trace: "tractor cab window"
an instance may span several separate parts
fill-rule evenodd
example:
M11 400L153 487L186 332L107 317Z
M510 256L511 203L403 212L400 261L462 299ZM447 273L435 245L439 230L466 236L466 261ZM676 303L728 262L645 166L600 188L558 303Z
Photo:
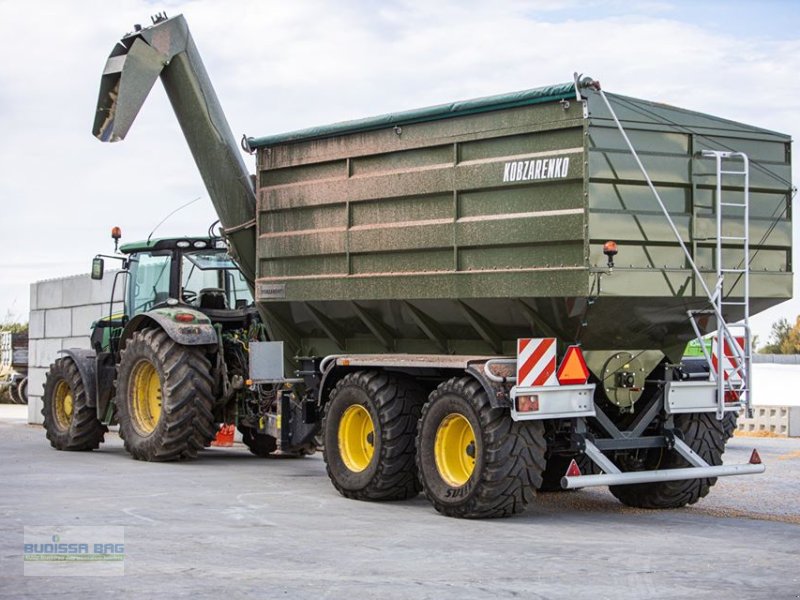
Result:
M252 302L247 286L235 264L224 251L209 249L184 254L182 260L182 298L184 302L201 308L220 309L241 308Z
M164 302L169 298L170 278L171 252L141 252L132 257L130 269L131 275L129 285L129 317L145 312Z

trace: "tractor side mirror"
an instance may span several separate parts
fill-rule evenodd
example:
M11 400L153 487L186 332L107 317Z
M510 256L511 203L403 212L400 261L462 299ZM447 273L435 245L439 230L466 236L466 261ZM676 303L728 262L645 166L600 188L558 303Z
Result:
M95 257L92 262L91 279L96 280L102 280L104 275L104 260L100 257Z

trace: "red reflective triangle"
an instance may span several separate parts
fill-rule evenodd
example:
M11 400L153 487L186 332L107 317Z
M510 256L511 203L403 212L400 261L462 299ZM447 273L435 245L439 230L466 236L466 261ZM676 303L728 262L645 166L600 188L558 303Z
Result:
M566 473L566 477L574 477L581 476L582 474L578 465L575 459L572 460L568 468Z
M589 371L579 346L569 346L557 373L557 379L561 385L577 385L586 383L589 376Z
M751 455L749 462L751 464L757 465L758 464L762 464L762 462L759 454L757 450L755 449L754 449Z

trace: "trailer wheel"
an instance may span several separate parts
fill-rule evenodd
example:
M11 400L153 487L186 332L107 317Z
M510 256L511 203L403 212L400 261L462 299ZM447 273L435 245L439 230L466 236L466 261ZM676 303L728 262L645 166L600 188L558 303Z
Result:
M658 509L682 507L696 502L707 495L711 488L716 482L716 478L685 480L614 486L609 487L610 492L625 505L640 508ZM675 427L683 434L684 442L689 446L709 464L715 466L722 464L725 440L722 424L713 413L691 413L675 415ZM646 465L647 469L660 469L681 468L691 466L675 452L666 453L657 450L651 452Z
M377 371L360 371L349 374L339 381L330 394L323 421L324 457L328 474L335 488L345 497L362 500L400 500L415 497L420 490L415 463L414 440L421 407L425 397L424 391L412 380Z
M242 440L252 454L262 458L266 458L272 453L276 451L277 447L276 439L268 434L260 433L254 428L250 427L240 426L239 430L242 435Z
M76 365L71 358L58 358L50 367L45 378L42 414L47 438L53 447L59 450L80 451L96 449L104 439L104 433L108 430L97 418L95 408L87 405L87 397L85 387Z
M160 329L148 329L134 333L122 352L117 383L117 407L120 432L126 450L137 460L166 461L195 458L199 449L210 443L214 436L211 409L213 401L210 363L200 348L178 344Z
M524 511L531 502L542 482L546 447L543 423L536 421L514 422L506 409L492 408L483 387L471 377L452 379L440 385L432 394L423 409L418 429L417 446L417 464L425 494L438 511L448 516L470 518L504 517Z

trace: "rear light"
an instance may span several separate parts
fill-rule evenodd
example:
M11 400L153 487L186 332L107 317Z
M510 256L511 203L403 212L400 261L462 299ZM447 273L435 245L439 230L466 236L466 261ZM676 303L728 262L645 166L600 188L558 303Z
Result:
M174 318L177 321L183 323L190 323L195 321L195 316L189 313L177 313Z
M539 396L534 394L535 395L524 395L516 397L516 411L521 413L524 412L534 412L539 411L540 407L539 402Z
M740 401L740 392L738 391L729 390L724 392L724 403L736 403Z

